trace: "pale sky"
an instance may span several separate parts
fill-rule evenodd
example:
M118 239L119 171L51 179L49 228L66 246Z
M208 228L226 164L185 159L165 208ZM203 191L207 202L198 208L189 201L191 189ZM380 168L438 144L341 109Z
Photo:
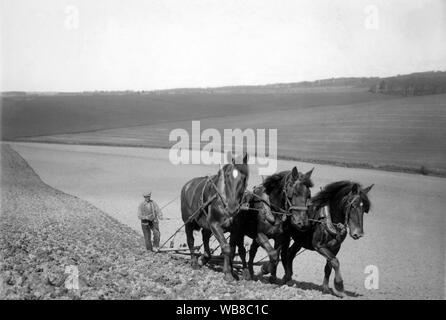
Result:
M446 0L353 0L349 1L317 0L296 1L292 0L111 0L1 0L1 91L23 90L31 91L134 90L148 90L181 87L202 87L299 81L348 76L385 76L431 70L446 70Z

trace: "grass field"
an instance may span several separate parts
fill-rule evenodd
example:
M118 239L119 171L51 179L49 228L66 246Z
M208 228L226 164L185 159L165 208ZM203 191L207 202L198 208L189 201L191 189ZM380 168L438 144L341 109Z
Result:
M22 98L15 101L8 100L3 107L2 131L4 140L32 136L21 140L66 143L169 147L174 144L167 139L173 128L183 128L191 132L191 119L200 119L202 130L209 127L221 130L225 128L278 128L278 154L283 158L361 167L370 167L391 170L399 170L427 174L446 175L446 95L434 95L418 97L397 98L362 92L320 92L316 93L282 94L240 94L236 95L216 94L156 96L147 95L93 96L69 96L35 97L26 101Z
M257 113L261 113L273 110L295 110L314 106L333 105L342 105L388 98L357 90L353 90L346 95L345 91L335 92L314 92L291 94L142 94L133 93L121 94L115 93L101 94L42 95L3 97L1 105L2 124L1 129L3 140L7 140L27 136L49 135L61 133L83 132L87 131L143 125L150 125L174 121Z

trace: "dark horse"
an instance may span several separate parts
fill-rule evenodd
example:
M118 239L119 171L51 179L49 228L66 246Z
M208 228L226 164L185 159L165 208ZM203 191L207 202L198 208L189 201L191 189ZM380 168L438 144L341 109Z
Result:
M205 264L211 256L209 241L212 233L218 241L224 256L224 265L223 269L226 280L233 280L232 270L230 260L231 249L224 236L225 232L229 231L234 218L239 211L241 202L246 188L249 175L249 171L247 162L249 157L245 154L242 161L237 161L228 153L228 163L219 170L218 174L211 177L200 177L192 179L183 186L181 193L181 204L182 218L185 223L185 228L188 246L191 253L192 268L196 268L199 266L197 257L195 253L193 231L201 229L205 254L201 257L200 265Z
M277 236L283 232L282 224L285 219L296 228L303 231L309 224L307 214L307 203L311 195L309 188L313 185L311 179L312 170L305 174L299 173L295 166L291 171L284 171L268 177L261 186L255 188L252 194L249 198L249 210L246 212L241 212L235 219L231 234L230 243L233 253L237 244L239 251L239 255L243 264L245 278L252 279L254 275L253 268L254 259L259 246L261 246L267 251L272 266L277 266L280 247L277 243ZM253 239L250 249L249 262L247 266L246 262L246 252L243 246L243 240L245 235ZM275 240L276 248L275 250L269 242L271 238Z
M286 215L282 227L282 232L273 237L275 244L274 248L279 252L287 251L289 244L285 241L287 237L282 236L286 230L291 229L302 232L308 229L310 225L308 218L309 203L311 196L310 188L314 186L311 177L314 168L306 173L300 173L295 166L291 171L282 171L267 178L264 182L265 191L268 195L272 206L279 209L282 213ZM271 273L270 282L276 282L276 273L278 261L276 260L264 265L261 269L262 273ZM256 251L252 251L254 256Z
M325 273L323 284L323 291L329 294L329 279L332 268L335 270L334 287L334 293L341 297L345 296L344 291L343 281L340 270L340 264L336 256L340 249L342 243L346 237L348 228L351 237L356 240L360 238L364 235L363 226L363 214L370 210L371 203L367 195L373 185L363 189L359 183L347 181L338 181L330 184L326 186L315 196L311 200L311 209L309 212L309 216L312 222L309 231L303 232L290 228L284 231L285 237L281 238L284 248L289 246L291 237L294 241L289 250L282 250L281 256L285 271L284 282L289 282L292 278L292 266L293 260L297 253L302 247L309 250L314 250L326 258Z
M254 187L252 192L246 192L244 202L249 206L246 208L242 208L234 220L233 226L231 228L230 244L231 250L231 262L235 253L235 248L237 245L239 255L242 262L243 270L243 276L245 280L252 280L254 275L253 269L254 257L251 253L254 247L256 252L259 245L263 247L270 257L270 261L276 261L279 257L278 253L267 240L275 235L282 232L282 220L271 212L271 206L269 202L269 198L266 194L263 185L259 185ZM246 250L244 246L244 237L245 235L253 239L250 252L249 263L246 263Z

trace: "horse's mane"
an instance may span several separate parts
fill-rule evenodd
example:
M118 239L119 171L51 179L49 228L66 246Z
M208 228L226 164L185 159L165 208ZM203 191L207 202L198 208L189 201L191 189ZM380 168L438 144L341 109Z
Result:
M274 190L283 188L284 178L284 177L290 173L290 171L284 171L277 173L270 176L266 178L263 184L265 191L268 195L272 193ZM310 177L306 178L304 174L299 173L299 179L306 187L310 188L314 186L313 182Z
M311 199L312 202L315 207L318 208L331 204L336 205L340 209L344 205L343 198L351 192L356 187L358 191L362 189L362 187L359 183L350 181L338 181L327 185L318 193ZM367 212L370 210L371 203L366 193L360 191L360 196L364 206L364 211Z
M268 195L272 193L273 191L282 187L282 181L284 177L288 172L289 171L283 171L278 173L277 173L267 177L263 183L263 187L265 188L265 191Z

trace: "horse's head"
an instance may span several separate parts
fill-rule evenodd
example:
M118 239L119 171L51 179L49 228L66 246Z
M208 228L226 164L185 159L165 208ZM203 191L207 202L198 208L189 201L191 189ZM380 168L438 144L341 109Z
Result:
M352 238L356 240L360 238L364 235L363 226L363 214L368 212L370 208L370 202L368 198L367 193L373 188L373 184L366 188L362 189L359 184L354 184L350 193L346 196L344 201L345 211L345 225L347 225L349 230L349 234Z
M217 186L219 192L225 201L226 209L231 216L235 215L240 208L240 204L242 201L243 196L246 189L249 176L248 155L245 153L242 159L234 159L230 153L228 153L228 164L224 165L219 171Z
M313 185L311 177L313 169L306 173L305 174L299 173L296 167L294 167L289 175L287 175L283 190L285 198L285 209L291 217L290 220L292 225L299 230L304 230L309 226L308 213L308 208L309 200L311 197L311 193L310 189Z

